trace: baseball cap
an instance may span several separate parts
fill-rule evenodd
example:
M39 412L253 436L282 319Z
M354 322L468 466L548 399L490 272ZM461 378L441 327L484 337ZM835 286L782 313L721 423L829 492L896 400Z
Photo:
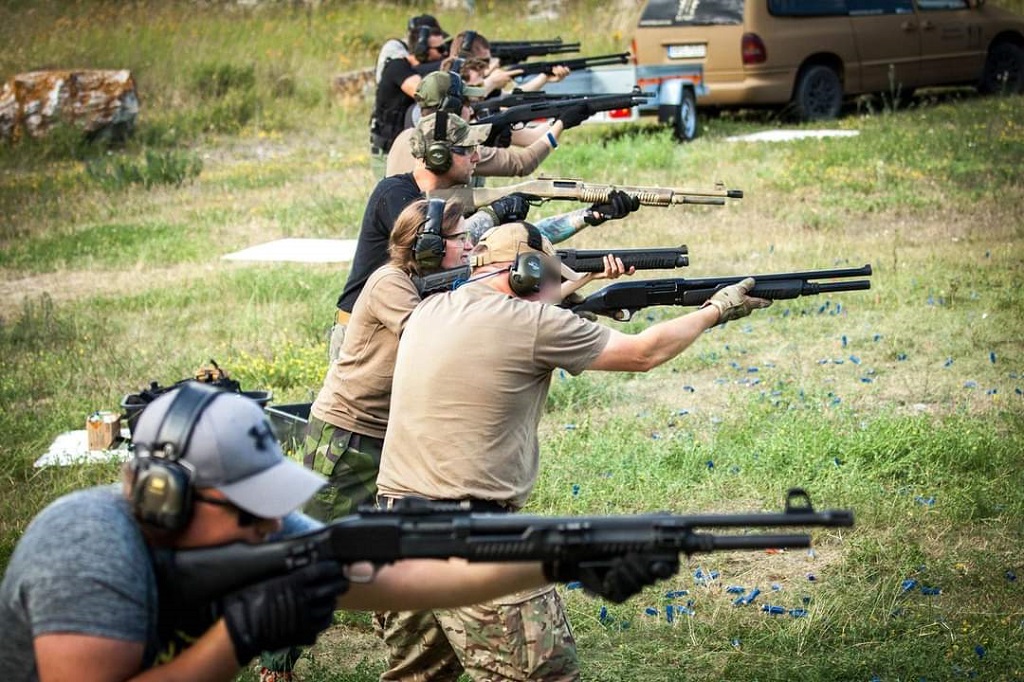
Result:
M487 138L491 128L491 124L475 125L470 125L459 116L448 113L443 138L448 143L455 146L474 146L482 144ZM435 122L438 114L431 114L420 119L410 142L411 154L417 158L423 158L428 145L435 140Z
M551 243L547 237L540 234L536 227L527 223L518 222L498 225L485 232L470 255L469 260L472 268L495 263L515 261L519 255L525 252L533 252L541 254L558 267L561 277L570 281L577 281L584 276L565 265L557 255Z
M439 22L433 15L425 14L410 17L408 24L408 30L412 30L420 28L422 26L433 28L441 29ZM447 37L448 33L444 33L445 37Z
M299 508L325 484L324 478L285 457L264 412L254 400L237 393L222 391L202 411L179 461L193 470L194 487L218 489L234 505L254 515L264 518L279 518ZM157 398L147 406L139 417L133 437L137 456L155 448L160 429L179 388Z
M421 107L435 109L439 107L452 87L452 81L457 79L461 82L462 99L474 97L483 98L487 93L486 88L465 85L456 73L453 79L451 72L438 71L425 76L421 81L416 91L415 98Z

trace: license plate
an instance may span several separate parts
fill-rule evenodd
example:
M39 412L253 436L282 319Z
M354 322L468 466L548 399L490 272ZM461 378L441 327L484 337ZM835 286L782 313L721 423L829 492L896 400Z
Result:
M681 45L669 45L667 48L667 56L671 59L689 59L704 58L706 55L706 44L683 44Z

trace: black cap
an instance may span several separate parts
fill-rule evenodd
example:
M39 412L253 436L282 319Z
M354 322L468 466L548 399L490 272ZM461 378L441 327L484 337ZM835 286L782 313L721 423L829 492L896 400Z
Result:
M438 30L442 30L436 18L432 15L427 14L423 14L409 18L408 29L410 31L423 27L437 28ZM446 38L448 34L443 32Z

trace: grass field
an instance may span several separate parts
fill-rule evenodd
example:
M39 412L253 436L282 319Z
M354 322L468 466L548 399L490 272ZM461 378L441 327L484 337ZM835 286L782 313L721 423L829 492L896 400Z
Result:
M704 335L687 354L648 374L556 375L542 429L543 471L528 508L537 513L620 513L664 508L679 512L779 509L788 486L804 486L819 506L855 509L855 529L815 533L815 552L719 554L692 558L677 578L618 607L565 591L586 680L919 680L1024 678L1024 552L1024 294L1024 100L942 92L921 96L907 109L854 110L832 126L859 131L858 137L773 144L731 143L726 136L783 125L770 115L727 116L705 122L701 139L682 147L652 124L571 130L543 172L618 183L708 187L717 179L745 190L746 198L725 208L647 208L625 222L588 229L568 247L689 245L692 265L681 275L702 276L873 264L872 291L785 302ZM0 149L0 544L1 567L31 516L64 491L115 479L116 465L39 470L31 466L57 433L77 427L94 409L116 409L123 394L186 376L212 356L248 388L273 389L277 403L310 400L326 367L326 332L346 270L335 266L237 264L219 260L225 253L280 237L354 237L372 182L365 147L366 105L343 108L331 101L326 84L334 73L370 64L374 47L415 10L404 4L240 9L218 4L10 1L0 8L0 73L7 75L40 66L128 66L138 79L144 109L136 139L121 151L83 150L70 135ZM562 26L519 22L510 34L511 4L479 1L475 27L498 38L564 36L592 53L627 45L632 15L582 1ZM303 664L306 680L373 680L384 655L362 614L344 614ZM146 154L197 170L178 187L148 165ZM132 165L156 180L151 187L110 179L114 164ZM679 312L659 308L621 327L634 331ZM763 591L751 606L733 607L732 585ZM768 616L761 604L807 609L806 617ZM440 13L446 28L466 21L462 13ZM708 585L694 579L696 569L721 573ZM218 97L203 88L212 78L227 83ZM681 599L665 600L668 590L689 590ZM571 207L547 205L535 217Z

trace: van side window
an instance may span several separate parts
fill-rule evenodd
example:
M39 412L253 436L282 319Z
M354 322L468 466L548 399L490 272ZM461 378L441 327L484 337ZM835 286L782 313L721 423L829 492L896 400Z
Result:
M968 9L968 4L966 0L917 0L918 8L923 11L944 10L955 10Z
M894 14L913 14L912 0L847 0L850 16L856 16Z
M742 25L745 0L650 0L644 10L639 22L640 27L698 25Z
M847 12L847 0L768 0L769 11L773 16L788 17L831 16L845 16Z

